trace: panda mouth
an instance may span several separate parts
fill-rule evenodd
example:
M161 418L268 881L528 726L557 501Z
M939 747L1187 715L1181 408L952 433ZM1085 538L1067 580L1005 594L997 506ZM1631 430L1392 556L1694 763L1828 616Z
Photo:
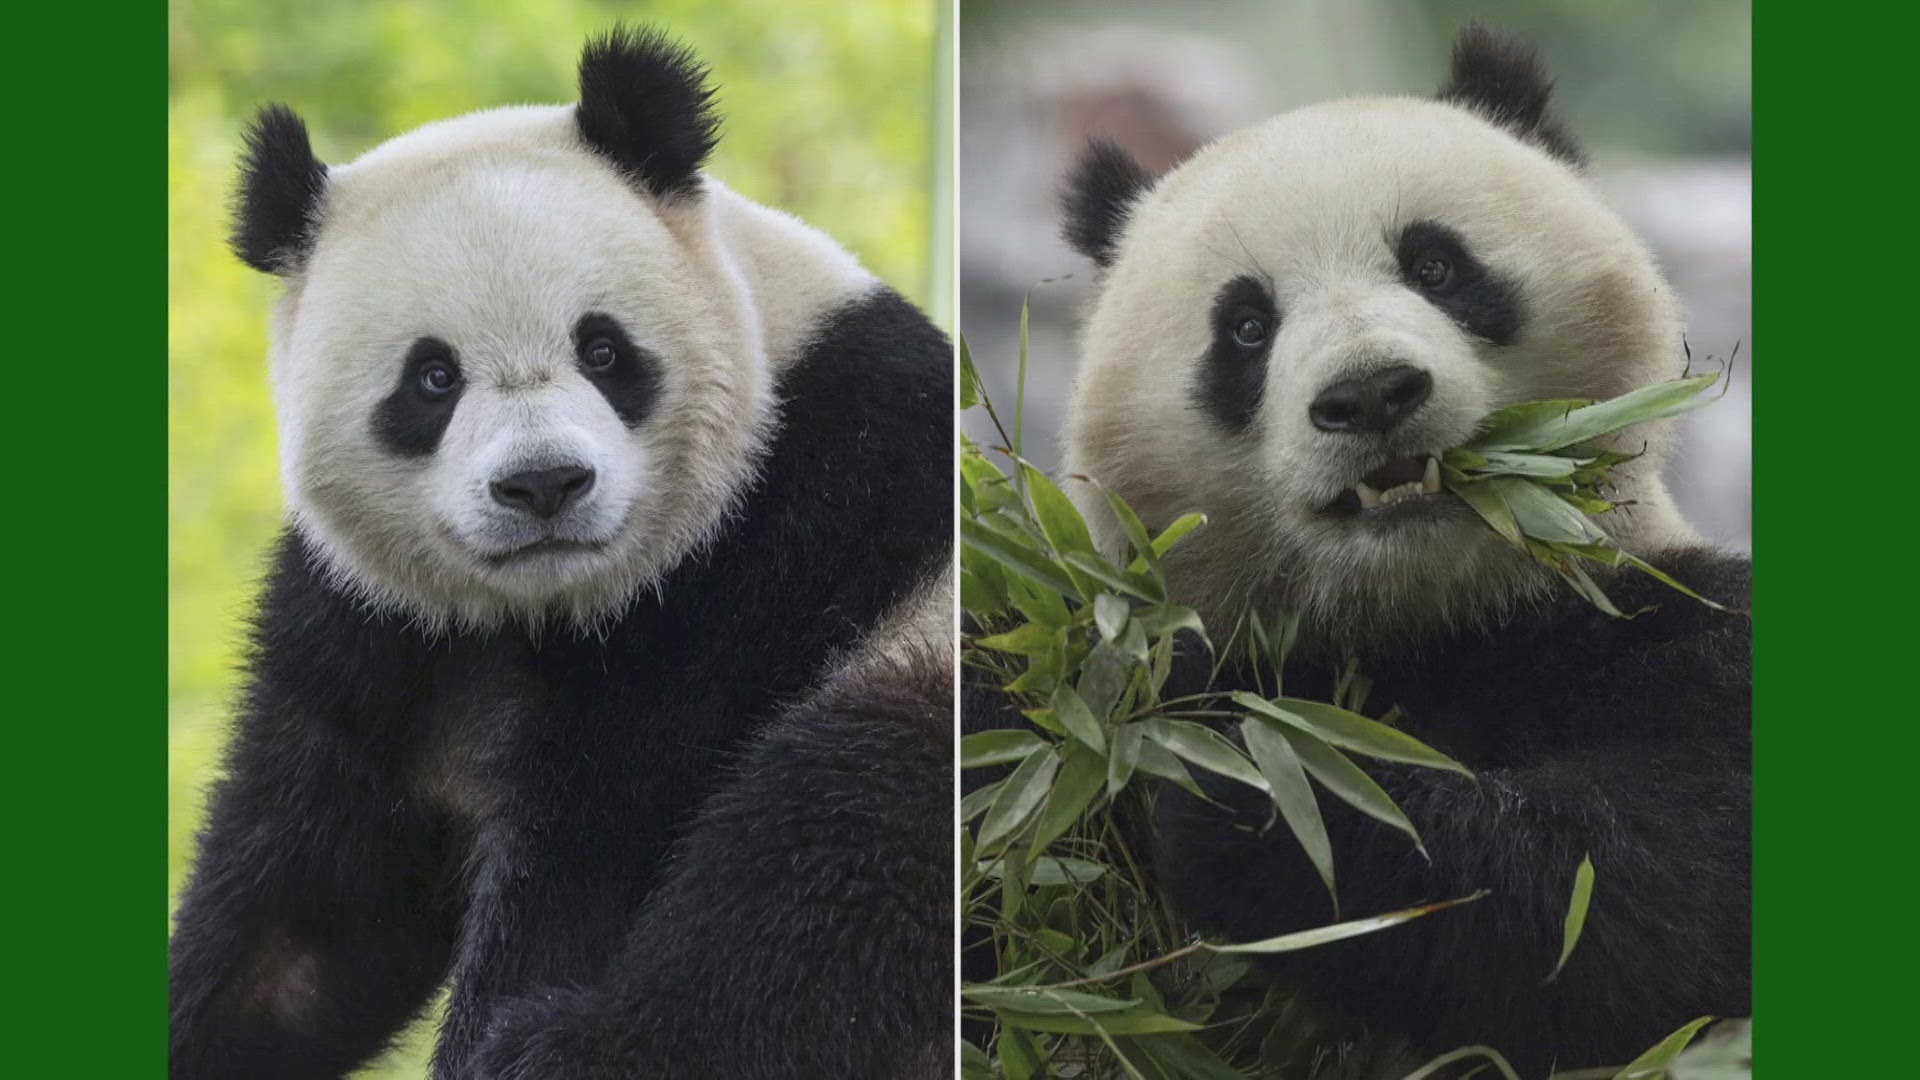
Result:
M1363 513L1377 510L1403 502L1441 494L1438 458L1431 455L1418 455L1392 460L1366 474L1339 495L1328 508Z
M485 555L484 560L496 568L546 556L558 556L596 553L604 549L605 543L589 542L559 538L548 538L500 553Z

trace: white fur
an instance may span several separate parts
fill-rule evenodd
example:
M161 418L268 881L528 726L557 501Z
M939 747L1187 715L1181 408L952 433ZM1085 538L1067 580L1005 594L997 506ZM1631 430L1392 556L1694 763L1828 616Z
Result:
M406 613L432 627L560 619L587 626L611 614L712 536L751 479L777 415L774 378L800 351L820 314L875 287L873 278L832 241L787 215L758 206L707 177L699 197L659 201L639 192L580 140L569 106L503 108L436 123L390 141L330 173L315 248L289 282L274 318L272 369L281 430L283 477L294 522L316 545L334 578L373 605ZM410 343L431 334L456 346L466 386L437 451L420 459L398 458L378 445L371 425L377 404L393 390ZM590 310L610 314L659 362L662 386L650 418L630 431L575 365L571 329ZM553 521L551 536L605 544L600 551L549 555L497 567L484 558L550 534L491 501L490 481L518 470L579 463L597 470L592 492Z
M1541 588L1547 577L1465 514L1388 530L1321 512L1343 489L1390 457L1440 451L1465 441L1487 411L1526 399L1608 396L1681 373L1681 316L1649 253L1572 168L1460 108L1425 100L1395 98L1337 101L1287 113L1207 146L1157 182L1134 207L1085 325L1067 434L1069 472L1087 474L1120 493L1156 529L1196 509L1210 521L1178 550L1168 569L1178 598L1201 609L1211 625L1230 626L1246 607L1299 613L1322 636L1350 644L1384 638L1404 640L1487 616ZM1424 218L1450 226L1489 269L1517 283L1528 315L1517 342L1500 348L1472 337L1401 283L1391 243L1402 225ZM1269 357L1262 409L1246 435L1225 433L1199 410L1192 390L1211 337L1209 312L1222 284L1245 273L1271 281L1282 320ZM1352 371L1360 357L1385 353L1431 371L1432 399L1384 442L1318 431L1306 407L1321 388ZM1620 497L1639 503L1603 521L1629 548L1657 547L1688 536L1659 475L1670 437L1665 425L1650 425L1619 440L1649 453L1621 471ZM1075 492L1110 549L1125 546L1104 505L1082 488Z

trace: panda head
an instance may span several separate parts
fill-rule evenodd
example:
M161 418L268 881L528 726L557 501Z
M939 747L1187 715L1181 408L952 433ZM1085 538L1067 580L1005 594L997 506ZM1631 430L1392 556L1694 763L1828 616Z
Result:
M1586 183L1579 150L1548 111L1549 84L1528 51L1472 27L1456 43L1451 82L1436 99L1351 99L1299 109L1216 141L1165 175L1152 178L1111 145L1094 145L1068 182L1066 237L1100 267L1098 291L1085 325L1067 435L1069 468L1119 493L1154 527L1194 510L1210 518L1168 568L1176 592L1228 626L1245 609L1299 614L1322 635L1353 643L1411 638L1492 615L1549 580L1435 483L1434 456L1469 439L1489 411L1522 400L1610 396L1681 371L1680 317L1650 254ZM1665 431L1649 428L1622 441L1649 453L1623 472L1620 496L1638 504L1609 518L1609 527L1629 546L1651 547L1685 535L1659 478ZM1121 547L1096 497L1086 505Z
M313 158L302 121L281 106L265 108L248 134L232 245L243 260L286 281L273 323L271 361L290 514L331 577L362 600L436 626L559 620L588 625L609 615L708 538L752 473L770 397L765 351L736 270L722 253L708 205L719 188L699 171L717 136L703 70L686 51L651 33L617 30L584 49L578 106L502 108L429 125L388 142L348 165L329 168Z

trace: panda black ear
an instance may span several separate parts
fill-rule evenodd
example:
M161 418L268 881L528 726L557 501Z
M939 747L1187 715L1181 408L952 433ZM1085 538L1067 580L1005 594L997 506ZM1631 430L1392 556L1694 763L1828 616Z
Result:
M587 144L632 177L649 193L661 199L698 193L699 171L717 142L719 119L712 106L713 91L706 85L708 72L691 50L656 31L617 26L604 35L590 40L583 49L579 67L580 101L576 110L577 125Z
M1550 98L1553 85L1530 46L1473 23L1462 30L1453 44L1450 80L1439 92L1438 99L1470 109L1578 168L1586 163L1584 152L1550 109Z
M313 156L305 124L289 107L272 103L262 108L244 135L245 148L235 200L235 214L230 243L237 256L248 265L268 273L285 274L297 267L311 250L316 234L320 206L326 187L327 167Z
M1154 177L1120 147L1110 141L1095 138L1090 143L1067 178L1061 197L1064 220L1062 234L1067 243L1104 269L1115 257L1119 236L1132 205L1151 187Z

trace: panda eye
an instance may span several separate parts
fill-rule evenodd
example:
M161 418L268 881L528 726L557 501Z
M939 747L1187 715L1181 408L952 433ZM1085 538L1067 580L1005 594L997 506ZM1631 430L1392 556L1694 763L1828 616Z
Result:
M618 350L609 339L601 338L592 342L585 351L585 365L589 370L601 371L610 368L618 358Z
M1453 279L1453 267L1447 260L1437 257L1430 257L1421 261L1416 268L1416 278L1422 287L1430 290L1442 288Z
M1258 316L1248 315L1237 324L1233 333L1234 341L1244 347L1254 347L1264 342L1268 333L1268 327L1266 321Z
M420 369L418 378L423 389L434 395L445 394L459 384L459 376L451 366L443 362L432 362Z

